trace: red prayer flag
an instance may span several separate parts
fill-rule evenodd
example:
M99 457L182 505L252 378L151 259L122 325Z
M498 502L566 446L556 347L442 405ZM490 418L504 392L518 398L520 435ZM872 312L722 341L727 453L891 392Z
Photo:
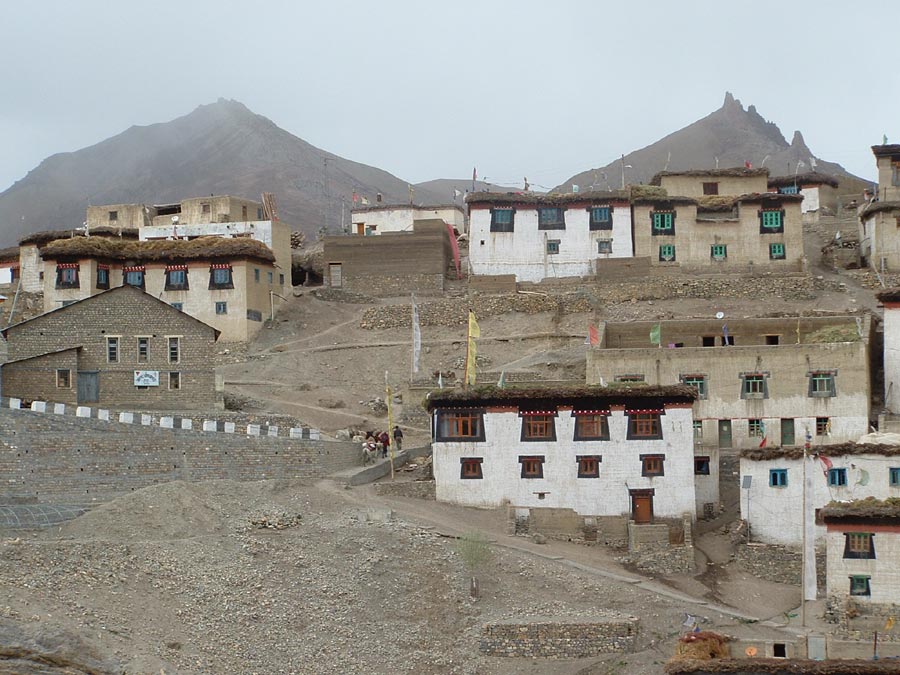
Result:
M762 448L766 447L767 443L767 435L765 438L764 436L761 442L760 442L758 447L761 448Z
M745 168L749 168L748 169L752 168L752 165L750 161L748 160L743 164L745 164Z
M599 345L599 333L597 327L592 324L589 327L589 343L591 346L595 346Z

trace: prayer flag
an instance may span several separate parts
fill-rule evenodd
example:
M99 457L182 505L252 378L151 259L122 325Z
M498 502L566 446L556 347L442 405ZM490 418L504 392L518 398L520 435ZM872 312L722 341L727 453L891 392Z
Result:
M661 323L657 323L650 331L649 336L651 344L661 345Z
M412 317L413 349L413 372L418 374L420 365L421 345L421 333L418 310L415 301L414 296L412 296Z
M499 388L503 388L505 385L505 370L500 372L502 373L501 374L497 384L498 389Z
M895 624L895 619L893 616L889 616L886 621L885 623L884 630L886 632L891 630Z
M592 324L589 327L589 343L591 346L595 346L599 345L599 333L597 327Z
M480 328L477 322L474 312L469 311L468 326L468 344L466 364L465 381L465 385L475 384L476 379L477 345L476 338L480 337Z
M745 160L745 164L744 162L745 168L749 169L752 168L752 165L750 161L749 160Z
M726 346L730 344L729 335L728 331L727 324L723 324L722 328L723 334L723 345L727 345Z
M864 486L868 485L870 476L868 471L864 469L860 469L860 473L859 477L857 481L857 485Z

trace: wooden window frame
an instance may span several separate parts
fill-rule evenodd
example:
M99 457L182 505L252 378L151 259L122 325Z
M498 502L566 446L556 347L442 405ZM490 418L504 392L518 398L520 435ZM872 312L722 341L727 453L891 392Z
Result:
M452 409L450 410L440 410L436 411L435 428L435 442L485 442L484 417L484 411L480 409ZM451 433L443 433L444 424L452 425ZM470 425L468 433L463 434L466 424Z
M537 456L529 455L527 456L519 456L518 460L521 466L521 472L520 477L524 479L540 479L544 478L543 466L545 461L545 456Z
M681 374L680 379L681 383L693 387L697 390L698 399L702 400L706 400L708 395L708 380L706 374L700 374L694 373L692 374Z
M146 269L142 267L141 269L134 269L127 271L123 270L123 285L127 285L139 288L144 289L146 285ZM140 274L140 283L136 284L128 282L129 275L133 274Z
M809 381L808 386L808 397L815 398L829 398L836 397L836 379L837 371L833 370L818 370L808 372ZM827 383L826 389L818 389L816 384L822 382Z
M876 555L874 543L874 533L864 532L845 532L845 545L843 555L843 559L876 559Z
M848 473L846 468L842 467L833 467L828 469L827 478L827 483L829 487L848 487Z
M694 456L694 475L703 475L707 476L711 475L711 456ZM705 461L705 471L702 465Z
M557 239L548 239L546 242L546 255L560 255L561 240Z
M727 260L727 244L712 244L710 247L710 259L717 261L723 261ZM718 250L721 250L721 255L716 254Z
M537 208L538 222L538 230L566 230L566 211L565 207L546 206L540 206ZM559 219L550 220L545 217L545 213L555 212Z
M760 418L752 418L748 420L748 437L755 438L763 438L764 419Z
M64 267L57 266L56 284L54 288L61 289L76 289L80 288L80 265L73 267L68 266ZM72 275L73 279L67 279L64 277Z
M594 231L613 230L613 206L598 205L589 207L587 209L589 216L589 231ZM604 220L595 220L595 212L602 209L605 209L608 217Z
M816 423L815 436L826 436L830 435L830 417L816 417Z
M168 390L181 390L182 386L181 371L169 371L168 374ZM175 386L172 385L174 381Z
M136 345L137 363L149 363L150 336L137 336L136 339L137 343ZM142 347L144 348L142 357Z
M659 262L674 262L677 260L676 255L676 249L675 244L660 244L659 247L658 256ZM664 254L664 248L666 252L671 251L671 256L667 258L667 254Z
M889 487L900 487L900 467L889 467Z
M555 420L556 414L547 414L545 415L522 415L520 441L525 442L554 442L557 440ZM545 431L543 435L536 435L541 428Z
M868 575L850 575L850 588L849 595L855 597L871 597L871 577ZM862 582L863 587L860 589L861 583Z
M71 375L71 369L56 369L56 387L60 389L71 389L71 384L72 380Z
M233 268L230 266L226 268L218 267L210 268L210 275L208 288L209 290L218 289L234 289L234 275ZM227 281L223 282L216 281L216 272L227 272L228 277Z
M187 269L179 269L177 270L166 270L165 275L165 285L164 290L169 291L189 290L189 277ZM183 282L179 283L172 281L172 275L177 273L183 274Z
M106 341L106 363L120 363L120 338L117 336L107 336Z
M661 413L628 413L628 423L627 440L659 440L663 438L661 418Z
M167 336L167 362L171 364L176 364L181 363L181 357L182 353L180 340L181 340L180 336ZM173 352L173 343L175 348Z
M702 182L703 196L715 196L719 195L719 182Z
M227 306L227 301L214 301L214 310L216 315L228 315ZM221 305L223 311L219 311Z
M672 211L651 211L650 215L651 223L651 236L664 236L675 235L675 226L676 214L674 210Z
M784 209L760 209L758 213L759 221L760 234L767 234L784 233L784 228L785 213ZM777 216L777 226L766 225L767 221L776 220L773 216Z
M702 440L703 436L703 425L702 420L693 420L692 423L693 438L695 441Z
M598 249L597 251L598 255L611 255L613 252L613 239L598 239L597 242Z
M778 488L784 488L788 487L788 469L769 469L769 487ZM776 476L778 477L776 481Z
M483 470L482 468L483 458L479 457L460 457L460 479L464 480L483 479Z
M600 464L602 461L602 455L578 455L576 458L578 474L577 475L578 478L600 478Z
M491 222L489 230L491 232L505 232L509 233L514 232L516 208L491 208ZM510 214L509 222L499 222L496 214L500 212Z
M769 399L768 384L768 373L762 372L754 372L750 373L740 373L741 383L741 399L745 400L764 399Z
M665 475L665 454L654 453L656 454L642 454L639 456L642 465L641 474L644 477L660 477Z
M610 437L608 421L608 415L598 414L592 414L590 415L572 415L575 419L575 425L573 437L573 441L609 441Z
M99 289L110 289L110 269L107 267L97 267L96 287ZM101 280L101 274L105 275L105 280Z
M786 260L786 248L784 243L779 242L769 243L769 256L771 260ZM778 247L780 247L780 254L776 252Z

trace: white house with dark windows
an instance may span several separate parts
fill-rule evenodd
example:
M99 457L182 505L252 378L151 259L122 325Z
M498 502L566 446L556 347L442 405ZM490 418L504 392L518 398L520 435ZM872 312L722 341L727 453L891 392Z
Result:
M467 198L470 225L469 256L472 274L485 276L514 274L517 281L538 282L546 278L578 277L596 274L607 260L633 257L630 197L627 191L598 192L590 191L569 194L499 193L471 193Z
M696 391L684 385L665 386L625 385L614 387L566 387L542 389L484 387L434 391L426 401L433 420L433 462L437 500L470 506L496 507L506 503L516 507L573 509L580 516L623 516L638 523L652 522L654 518L678 518L696 515L695 473L703 480L710 476L710 456L694 456L691 410Z
M749 523L751 540L769 543L800 545L802 538L804 447L769 447L740 451L741 495L741 517ZM879 499L900 496L900 446L851 442L811 447L806 460L807 487L806 492L807 508L816 518L816 539L825 537L825 528L822 524L820 510L831 502L845 502L873 497Z
M831 503L821 512L827 531L827 594L829 607L840 620L865 619L872 616L879 617L875 631L883 624L885 617L900 614L900 505L883 500L867 499L846 503ZM861 628L865 626L847 626Z

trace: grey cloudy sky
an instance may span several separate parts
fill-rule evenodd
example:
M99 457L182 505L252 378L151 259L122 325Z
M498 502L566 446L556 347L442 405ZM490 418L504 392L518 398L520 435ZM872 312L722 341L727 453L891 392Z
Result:
M219 97L233 98L313 144L347 158L381 167L409 181L471 176L472 166L495 183L515 183L525 176L538 185L553 186L580 171L606 164L621 154L642 147L720 107L726 90L779 126L787 138L798 128L814 153L868 179L875 177L870 147L885 135L900 143L900 90L895 47L886 28L900 25L900 2L874 0L857 6L844 2L725 1L591 2L564 1L470 2L235 2L223 0L131 2L90 0L5 3L0 51L0 190L7 188L47 156L94 144L131 126L170 120Z

